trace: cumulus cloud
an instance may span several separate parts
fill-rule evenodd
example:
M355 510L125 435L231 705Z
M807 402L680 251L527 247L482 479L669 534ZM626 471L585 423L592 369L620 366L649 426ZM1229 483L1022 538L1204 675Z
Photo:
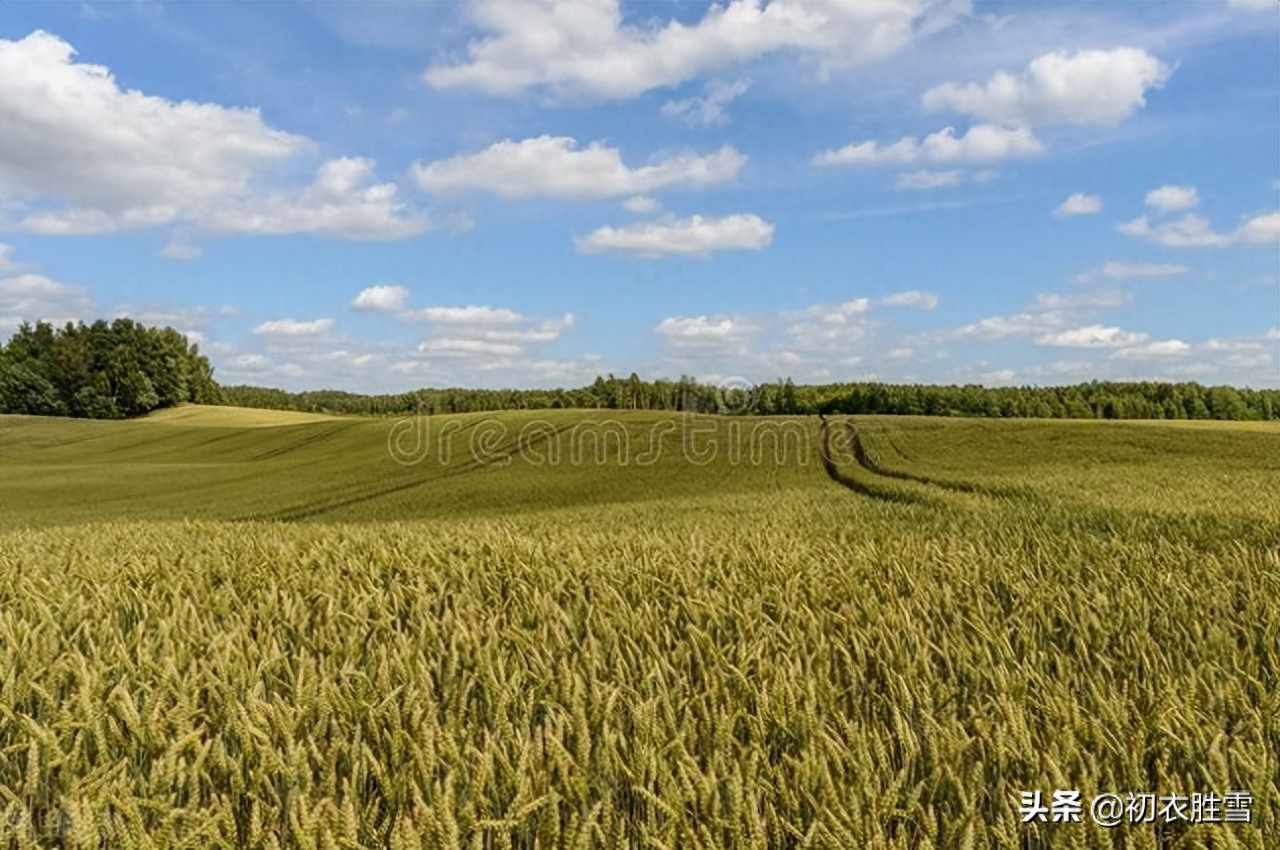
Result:
M603 227L582 238L574 238L578 250L587 253L610 251L626 251L648 259L673 254L704 257L716 252L728 250L760 250L771 244L774 228L772 224L753 214L737 214L718 218L696 215L682 219L669 215L654 220L618 227Z
M267 172L317 150L311 140L267 126L257 110L186 101L179 103L119 87L107 68L75 61L75 49L58 37L38 30L19 41L0 40L0 126L0 183L3 199L19 212L18 226L44 235L72 235L185 222L224 233L314 232L343 239L398 238L422 231L425 225L396 201L394 184L368 185L372 161L340 159L323 164L310 188L265 191L260 187Z
M351 308L356 310L380 312L395 312L402 309L409 293L405 287L392 285L380 285L363 289L350 304Z
M1215 232L1208 221L1193 214L1189 214L1182 219L1153 225L1145 215L1117 226L1117 230L1122 234L1147 238L1160 244L1173 247L1204 246L1224 246L1231 241L1229 236Z
M1173 357L1186 354L1192 350L1192 346L1180 339L1168 339L1147 342L1121 347L1111 354L1111 358L1134 360L1144 360L1148 359Z
M520 141L504 140L479 153L461 155L426 164L416 162L411 172L421 188L436 195L477 189L506 197L602 198L642 193L673 185L701 186L733 179L746 161L746 157L728 145L704 157L689 152L671 156L650 165L630 168L622 160L619 149L594 142L583 148L571 137L541 136Z
M885 58L911 43L919 35L945 26L963 11L963 6L890 0L875 3L765 4L758 0L712 5L698 22L687 24L678 21L625 23L618 0L587 3L559 0L543 3L478 3L469 8L475 23L489 34L468 44L465 61L437 63L423 72L426 83L437 88L469 88L496 95L514 95L533 87L563 98L625 99L782 50L800 51L830 66L866 63Z
M202 342L210 324L219 316L224 317L236 314L235 308L223 307L215 311L205 307L185 307L130 304L122 304L113 309L113 315L117 318L127 317L146 325L156 327L170 327L185 335L194 342Z
M886 296L880 300L881 305L891 306L911 307L922 310L932 310L938 305L938 298L935 294L914 290L910 290Z
M1109 50L1079 50L1072 55L1062 50L1037 57L1018 77L1000 70L984 85L946 83L924 93L923 104L929 110L948 110L971 115L978 119L1007 126L1034 127L1055 124L1099 125L1114 126L1145 105L1147 91L1162 86L1172 72L1172 68L1140 48L1119 47Z
M398 187L393 183L372 183L375 163L368 158L340 158L323 163L312 183L299 193L276 192L243 198L217 207L199 218L199 225L213 232L231 233L278 234L308 232L338 238L360 240L387 240L404 238L421 232L429 226L424 218L409 214L405 203L398 200Z
M9 272L17 270L21 265L12 259L13 248L9 244L0 243L0 272Z
M1280 241L1280 213L1272 213L1255 216L1245 221L1232 232L1224 233L1214 230L1208 221L1190 213L1182 218L1153 224L1146 215L1120 224L1116 228L1122 234L1144 238L1168 247L1222 247L1234 244L1272 245Z
M1280 213L1271 213L1257 216L1247 220L1236 230L1235 237L1238 241L1249 244L1275 244L1280 241Z
M818 303L799 309L757 315L725 314L668 317L654 327L654 335L662 342L666 368L707 376L750 375L769 380L785 373L800 379L824 380L855 375L866 378L868 374L863 365L863 352L874 339L881 325L872 315L877 307L888 301L857 297L837 303ZM926 293L916 297L900 292L893 303L916 306L928 301ZM884 354L886 362L900 361L912 352L900 348L895 355Z
M746 81L739 80L729 83L714 80L706 85L702 96L670 101L663 105L662 114L667 117L681 120L691 126L704 128L724 125L729 121L725 110L726 106L749 90L750 86Z
M419 352L464 356L481 355L513 356L522 353L522 348L518 345L507 343L498 343L475 339L437 338L421 342L418 347Z
M874 141L866 141L819 153L814 158L814 164L821 166L842 165L901 165L919 163L945 163L988 162L1040 153L1044 147L1026 128L1014 128L983 124L972 127L962 136L956 137L954 128L948 127L927 136L921 142L914 137L906 137L896 142L883 146Z
M1143 341L1147 338L1146 334L1125 331L1117 327L1109 327L1096 324L1087 326L1042 334L1035 338L1036 344L1044 346L1082 348L1113 348L1135 344Z
M900 189L928 190L959 185L963 179L961 170L935 171L923 170L902 173L897 177L896 188Z
M94 311L93 301L84 287L56 282L43 275L32 273L27 273L0 279L0 330L12 330L24 322L47 321L56 325L91 318Z
M623 207L631 212L639 214L651 214L661 210L662 204L654 198L639 195L630 198L623 202Z
M1147 192L1144 203L1165 212L1179 211L1193 208L1199 204L1198 191L1193 187L1165 185Z
M442 324L469 325L509 325L521 322L525 318L517 312L506 308L495 308L488 306L466 306L462 307L430 307L409 311L403 314L404 317Z
M1129 302L1131 296L1120 290L1099 290L1092 292L1074 295L1048 294L1039 294L1027 309L1034 312L1055 312L1059 311L1109 308L1121 306Z
M1102 266L1102 274L1107 277L1120 279L1131 278L1149 278L1175 276L1188 273L1189 269L1185 266L1168 263L1139 263L1133 264L1109 261Z
M287 319L272 320L264 322L254 328L253 333L258 335L277 338L300 337L308 337L326 334L334 325L333 319L325 318L307 321Z
M411 307L406 305L409 292L405 287L382 285L363 289L351 303L352 308L383 313L402 321L431 325L440 335L424 341L417 348L417 353L454 357L513 357L523 354L527 345L553 342L576 323L573 313L566 313L557 318L539 319L526 316L512 309L486 305Z
M758 333L760 329L755 323L742 317L700 315L693 317L669 317L662 320L653 330L656 335L675 345L701 347L711 346L720 347L738 347Z
M189 242L175 239L169 242L161 249L161 255L167 258L182 261L188 261L196 259L202 255L203 251L200 247Z
M1041 294L1020 312L1006 315L990 316L942 334L942 338L950 338L987 341L1014 338L1028 338L1051 339L1057 334L1080 326L1081 320L1099 311L1123 305L1130 297L1125 293L1114 290L1102 290L1077 295Z
M1054 217L1066 217L1100 213L1102 209L1102 204L1100 196L1081 193L1076 193L1071 195L1054 210Z

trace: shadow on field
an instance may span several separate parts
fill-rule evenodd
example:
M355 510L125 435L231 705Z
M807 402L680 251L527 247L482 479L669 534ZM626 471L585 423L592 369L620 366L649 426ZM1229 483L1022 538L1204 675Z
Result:
M287 508L262 517L254 517L259 519L292 521L303 520L332 511L341 509L472 472L494 465L500 465L510 459L521 454L538 443L549 443L557 439L563 432L574 426L566 424L527 440L518 439L515 445L507 451L483 458L474 458L455 467L449 468L439 475L415 479L340 498L317 504Z

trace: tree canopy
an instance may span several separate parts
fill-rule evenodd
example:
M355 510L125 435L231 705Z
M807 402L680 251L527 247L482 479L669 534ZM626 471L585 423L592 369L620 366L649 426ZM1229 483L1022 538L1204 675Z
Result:
M219 387L208 359L186 337L171 328L150 328L126 318L53 327L50 323L23 324L0 350L0 412L97 418L125 418L186 402L314 412L389 415L457 413L525 409L627 409L770 415L830 413L1045 418L1280 420L1280 391L1158 382L1093 382L1068 386L999 388L866 382L799 385L786 378L752 387L726 389L685 377L645 381L634 373L625 378L601 376L584 388L538 390L430 388L395 394L370 395L331 390L299 392L251 386Z
M59 329L46 322L23 324L0 349L0 412L107 419L131 417L184 402L219 403L222 397L209 362L187 338L171 328L150 328L123 317L111 322L69 323Z
M364 395L334 391L291 392L248 386L233 386L222 390L227 404L313 412L388 415L453 413L546 408L630 409L774 415L829 413L1041 418L1280 420L1280 391L1204 386L1194 383L1134 382L1095 382L1066 386L989 388L981 386L911 385L876 383L846 383L801 386L785 379L748 388L727 390L686 377L676 380L643 381L634 373L627 378L599 377L590 386L574 389L532 390L424 389L393 395Z

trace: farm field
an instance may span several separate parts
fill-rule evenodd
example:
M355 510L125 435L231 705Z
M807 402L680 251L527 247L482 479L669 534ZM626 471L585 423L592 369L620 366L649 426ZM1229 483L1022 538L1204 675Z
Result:
M415 422L187 406L127 422L0 416L0 826L10 847L869 847L1275 847L1280 805L1280 426L1250 423L1172 423L857 417L861 464L839 416L824 435L815 418L728 418L617 411L538 411L448 416ZM1019 823L1021 791L1173 794L1251 792L1251 824Z

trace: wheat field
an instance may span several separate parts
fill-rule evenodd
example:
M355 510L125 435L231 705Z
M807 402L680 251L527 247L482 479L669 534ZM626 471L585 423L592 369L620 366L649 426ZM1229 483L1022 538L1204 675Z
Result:
M702 416L695 424L711 456L676 449L686 423L664 414L517 413L457 418L429 458L390 457L389 422L354 418L269 422L192 409L174 421L96 422L0 417L0 826L9 847L492 848L1276 847L1280 804L1280 429L1259 426L858 418L867 466L832 439L833 479L824 473L817 422L778 419L735 452L734 421ZM1021 824L1021 790L1252 792L1252 824Z

